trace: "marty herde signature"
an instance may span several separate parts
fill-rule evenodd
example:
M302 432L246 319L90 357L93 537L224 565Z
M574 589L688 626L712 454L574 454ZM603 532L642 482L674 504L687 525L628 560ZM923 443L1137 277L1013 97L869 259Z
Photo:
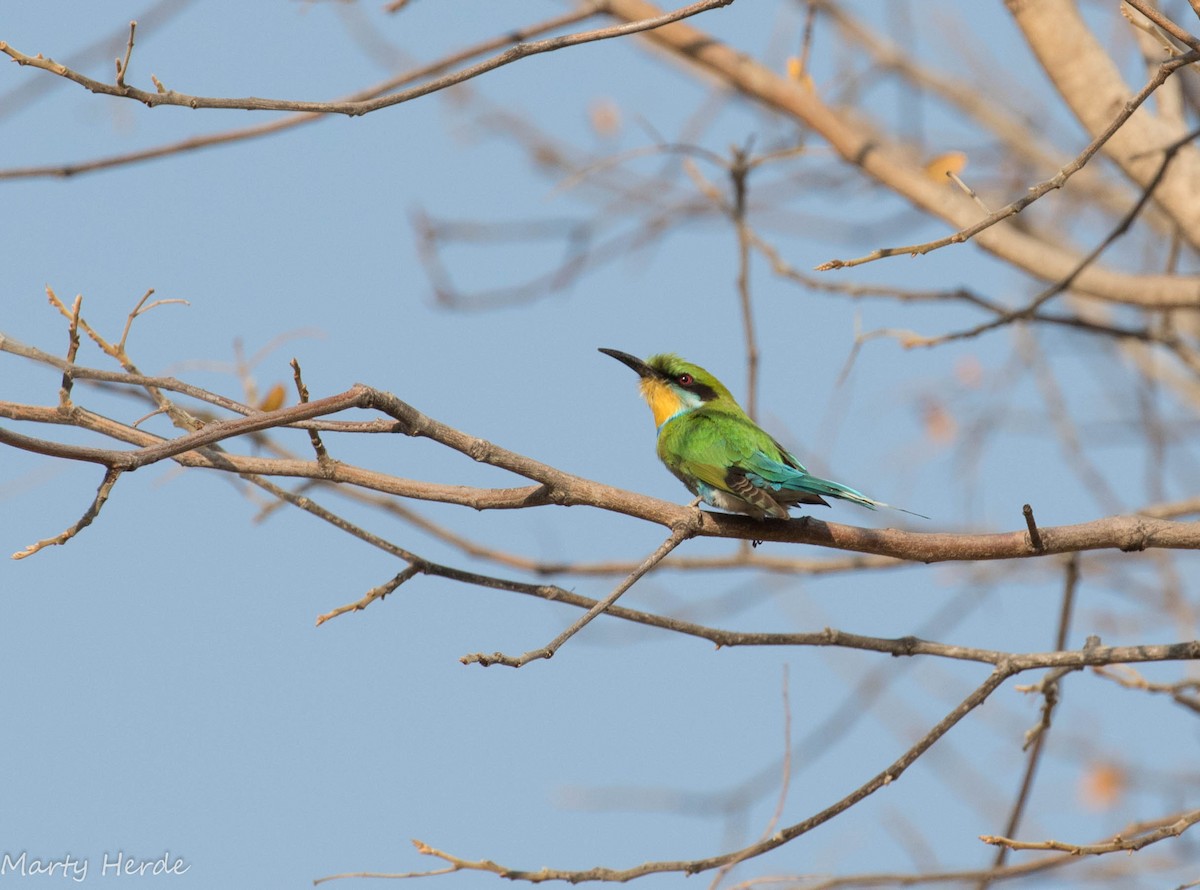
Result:
M88 857L76 857L69 853L61 857L51 858L30 856L26 850L16 854L5 852L0 856L0 877L11 875L30 876L53 876L69 878L78 883L87 879L91 862ZM182 856L173 856L167 851L155 858L140 858L119 850L115 854L105 851L98 863L100 877L183 875L191 866Z

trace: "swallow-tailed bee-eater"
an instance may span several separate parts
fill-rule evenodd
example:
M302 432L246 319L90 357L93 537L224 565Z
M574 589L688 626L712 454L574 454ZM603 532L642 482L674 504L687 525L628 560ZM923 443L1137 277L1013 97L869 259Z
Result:
M694 494L713 507L758 518L789 519L788 507L801 504L829 505L823 496L843 499L871 509L882 507L910 512L869 498L851 487L811 475L799 461L745 413L726 387L705 369L669 353L655 355L644 361L622 351L603 348L599 350L630 367L640 376L640 392L651 409L657 429L657 454L666 467Z

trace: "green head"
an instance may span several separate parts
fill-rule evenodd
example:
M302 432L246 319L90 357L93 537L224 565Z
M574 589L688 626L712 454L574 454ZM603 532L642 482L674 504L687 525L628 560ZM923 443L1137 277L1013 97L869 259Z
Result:
M657 428L661 428L667 421L701 407L713 407L742 415L742 410L726 387L704 368L686 361L671 353L657 354L644 361L621 351L601 347L600 351L624 363L639 375L641 394L652 410Z

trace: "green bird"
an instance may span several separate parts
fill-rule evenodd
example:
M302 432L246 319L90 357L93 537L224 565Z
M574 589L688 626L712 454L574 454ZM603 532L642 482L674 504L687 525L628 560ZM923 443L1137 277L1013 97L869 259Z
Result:
M872 509L884 507L912 513L872 499L845 485L813 476L799 461L745 413L726 387L705 369L669 353L654 355L645 361L621 351L601 347L600 351L627 365L640 376L640 392L651 409L657 429L657 454L666 467L694 494L713 507L758 518L789 519L788 508L801 504L829 505L823 496L838 498Z

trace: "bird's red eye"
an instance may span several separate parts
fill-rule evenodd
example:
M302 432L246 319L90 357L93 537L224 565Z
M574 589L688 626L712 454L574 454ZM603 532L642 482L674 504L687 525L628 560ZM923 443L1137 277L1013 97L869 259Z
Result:
M694 381L692 375L686 373L679 375L677 379L679 384L685 387L692 385Z

